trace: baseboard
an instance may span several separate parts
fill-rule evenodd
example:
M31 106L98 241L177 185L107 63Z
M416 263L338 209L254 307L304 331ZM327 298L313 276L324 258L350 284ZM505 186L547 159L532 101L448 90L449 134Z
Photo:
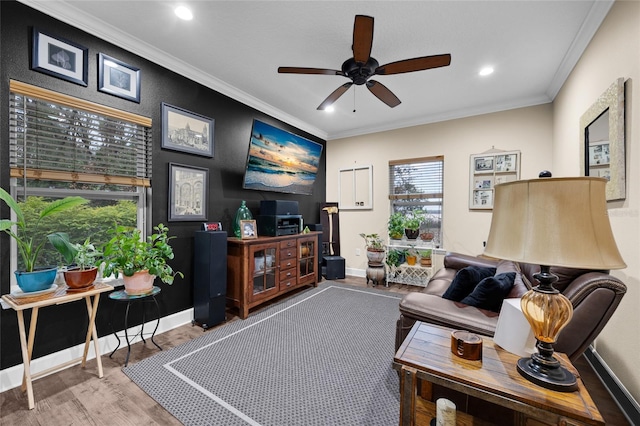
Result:
M78 358L82 357L84 347L84 343L49 355L32 360L31 365L31 372L36 373ZM180 326L191 322L193 318L193 308L164 317L162 317L156 334L160 334ZM22 385L23 364L20 364L0 371L0 393ZM118 344L116 337L112 334L98 338L101 355L109 354ZM87 360L95 359L95 353L93 344L91 343ZM151 321L145 324L148 330L152 330L156 326L156 321ZM129 334L134 335L140 326L130 328ZM142 340L137 336L132 340L132 344ZM126 344L123 339L123 344Z
M585 357L622 411L628 420L632 425L640 425L640 405L631 395L596 351L590 346L584 353Z
M346 268L345 273L346 275L360 277L366 278L366 271L362 269L348 268Z

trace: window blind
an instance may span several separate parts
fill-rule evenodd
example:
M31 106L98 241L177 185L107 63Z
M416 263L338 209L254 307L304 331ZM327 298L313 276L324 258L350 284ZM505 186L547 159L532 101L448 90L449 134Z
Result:
M148 187L151 181L151 119L14 81L10 82L10 106L9 123L11 176L21 178L139 186Z
M422 206L439 206L439 208L431 209L427 208L426 210L435 213L440 213L443 199L443 164L444 160L442 156L390 161L389 164L389 196L394 212L397 208L410 210Z

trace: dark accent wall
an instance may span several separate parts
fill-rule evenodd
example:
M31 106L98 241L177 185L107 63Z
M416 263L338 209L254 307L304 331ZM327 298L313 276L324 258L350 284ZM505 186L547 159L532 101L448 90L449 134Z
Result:
M168 164L172 162L209 169L208 221L221 221L224 229L229 231L237 209L244 199L255 217L259 212L260 200L272 199L297 200L305 223L319 223L319 205L325 201L326 166L324 154L312 196L245 190L241 188L253 119L257 119L325 145L325 141L289 125L149 61L15 1L1 1L0 6L0 184L8 191L9 183L8 156L8 121L9 81L13 79L152 118L153 130L152 224L165 223L176 238L172 242L176 256L171 266L185 274L184 279L178 278L172 286L156 282L163 289L160 296L162 317L192 307L193 288L192 283L194 233L202 222L168 222ZM88 88L30 70L31 33L33 27L89 48ZM162 101L215 119L214 159L161 149L161 105ZM66 305L43 308L39 315L34 352L34 359L84 342L87 319L84 301ZM140 104L98 91L97 53L104 53L142 70ZM0 370L22 363L16 315L12 309L1 311ZM4 233L0 237L0 290L3 295L10 291L10 241ZM109 316L112 306L108 297L103 296L99 306L97 327L100 337L110 333ZM2 203L0 217L9 217L9 209ZM123 327L121 319L115 327L121 331Z

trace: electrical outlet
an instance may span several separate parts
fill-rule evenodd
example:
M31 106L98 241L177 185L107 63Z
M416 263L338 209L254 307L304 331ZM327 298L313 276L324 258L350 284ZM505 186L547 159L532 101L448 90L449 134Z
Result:
M361 249L359 248L357 248L355 254L357 255L355 256L360 256L361 254Z

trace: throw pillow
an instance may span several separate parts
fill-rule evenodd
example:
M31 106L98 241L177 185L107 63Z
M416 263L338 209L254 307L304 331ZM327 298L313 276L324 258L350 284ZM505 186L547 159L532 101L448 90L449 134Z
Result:
M449 300L460 301L471 293L479 282L488 277L493 276L496 272L496 268L472 266L468 266L458 271L454 278L442 297Z
M514 284L516 272L507 272L483 279L474 289L469 295L459 302L479 308L489 310L495 312L499 312L504 299L509 293Z
M530 288L523 279L523 276L519 264L512 261L502 260L498 264L496 268L496 275L511 272L515 272L515 277L514 284L506 298L519 298L523 296Z

